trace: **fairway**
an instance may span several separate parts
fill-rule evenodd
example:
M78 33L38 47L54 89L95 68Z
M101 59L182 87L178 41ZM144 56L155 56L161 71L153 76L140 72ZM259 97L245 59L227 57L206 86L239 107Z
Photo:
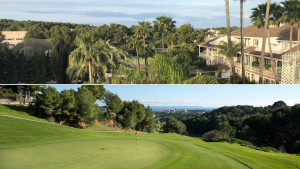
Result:
M269 153L252 149L235 144L221 143L208 143L196 138L186 137L175 134L152 134L142 133L135 136L132 132L110 133L100 133L93 131L79 129L48 123L42 123L20 119L0 116L0 169L13 168L106 168L209 168L300 168L300 160L299 156L279 153ZM0 114L32 119L33 117L21 112L9 110L12 107L4 107L0 105Z

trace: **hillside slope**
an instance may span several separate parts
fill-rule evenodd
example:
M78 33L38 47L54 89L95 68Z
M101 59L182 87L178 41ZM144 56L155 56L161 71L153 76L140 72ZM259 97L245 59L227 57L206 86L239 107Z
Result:
M0 168L104 168L300 168L300 157L295 155L263 152L245 147L236 144L220 143L208 143L196 138L186 137L175 134L152 134L142 133L135 136L132 132L112 133L103 133L73 128L52 123L42 123L34 121L24 120L27 119L33 119L38 121L45 122L45 120L36 118L24 113L16 107L9 107L0 105L0 115L7 115L25 118L25 119L18 119L10 117L0 116Z

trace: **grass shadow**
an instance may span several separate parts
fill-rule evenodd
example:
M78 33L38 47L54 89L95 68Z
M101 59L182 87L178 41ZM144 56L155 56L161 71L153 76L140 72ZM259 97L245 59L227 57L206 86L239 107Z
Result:
M26 106L20 105L2 105L4 106L10 109L10 110L19 111L25 112L27 108Z

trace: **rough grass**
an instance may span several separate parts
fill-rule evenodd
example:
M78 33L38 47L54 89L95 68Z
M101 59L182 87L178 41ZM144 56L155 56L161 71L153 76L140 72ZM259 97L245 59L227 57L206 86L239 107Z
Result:
M86 129L86 130L93 131L118 131L116 129L101 125L97 124L95 124L91 126Z
M0 168L65 168L300 168L300 157L295 155L264 152L235 144L223 143L211 143L205 142L197 138L186 137L175 134L161 134L157 133L153 134L142 133L135 136L132 132L114 133L100 133L53 124L48 124L0 116ZM0 114L6 114L20 116L30 118L34 118L19 111L2 106L0 106Z

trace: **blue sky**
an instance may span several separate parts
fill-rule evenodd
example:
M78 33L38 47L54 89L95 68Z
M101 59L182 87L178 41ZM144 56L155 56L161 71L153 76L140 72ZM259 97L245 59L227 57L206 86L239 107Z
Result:
M1 18L21 20L55 21L60 22L64 22L79 23L97 25L116 23L123 24L129 26L135 24L139 21L143 20L152 21L157 17L163 15L169 16L177 21L177 26L187 23L191 23L196 28L202 28L226 26L225 9L225 0L189 0L185 1L179 0L46 0L0 0L0 14ZM239 26L239 0L229 0L230 4L231 24L233 26ZM251 15L251 8L255 7L259 4L266 3L266 0L247 0L244 5L245 25L246 26L250 24L249 16ZM272 0L272 2L279 2L282 0Z
M105 88L113 93L117 93L122 100L137 100L146 105L155 106L194 106L215 107L235 105L245 105L264 106L273 104L276 101L283 100L289 105L293 105L300 102L300 85L104 85ZM52 85L60 91L64 89L71 89L69 88L77 89L81 85Z

